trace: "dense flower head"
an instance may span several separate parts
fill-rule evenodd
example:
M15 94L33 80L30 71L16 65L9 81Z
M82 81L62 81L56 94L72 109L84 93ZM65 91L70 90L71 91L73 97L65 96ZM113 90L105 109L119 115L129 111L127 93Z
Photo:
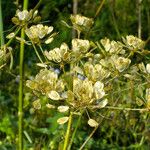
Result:
M34 25L29 28L28 27L25 31L26 34L33 43L40 43L40 41L50 34L53 30L53 27L51 26L47 27L49 26L44 26L41 24L37 24L39 25ZM50 42L54 39L52 37L48 37L50 38Z
M94 65L88 62L87 61L84 65L84 69L85 73L86 76L93 81L97 81L100 80L100 81L104 79L109 77L110 73L110 72L103 67L102 66L101 64L96 64Z
M87 40L77 39L73 39L72 42L72 49L74 53L85 53L89 50L90 46L90 42Z
M71 99L71 94L73 97L72 96L72 100L69 101L71 105L73 105L75 107L87 107L91 104L97 100L99 100L104 97L105 93L104 88L104 84L102 82L98 81L94 83L86 78L85 80L81 80L81 79L76 77L76 78L73 79L73 88L72 92L70 91L68 91L68 98Z
M115 54L124 53L123 46L124 45L119 42L114 41L110 41L110 39L106 38L102 39L101 38L101 43L105 50L107 52L111 54Z
M38 12L37 9L34 13L33 10L28 11L26 10L22 10L24 11L17 10L16 13L15 17L12 18L12 21L14 24L22 26L27 24L31 22L30 21L32 22L33 21L38 19L36 18L40 19L37 15Z
M48 51L50 52L46 51L44 52L45 56L51 61L53 61L59 63L63 61L64 62L65 62L69 61L70 57L69 48L66 43L62 43L64 44L61 44L60 48L53 48L55 49Z
M54 97L58 97L56 98L57 100L59 96L60 97L58 93L58 92L62 92L64 89L64 84L62 80L58 80L58 74L51 70L43 69L36 75L36 77L32 80L27 80L26 85L30 88L36 92L40 92L44 95L46 95L46 96L51 98L52 100L53 98Z
M131 62L131 60L127 58L116 56L118 55L113 55L111 58L113 63L115 67L119 72L123 72L124 70L128 68Z
M126 39L124 39L125 44L132 49L143 49L145 45L145 42L138 38L132 35L128 35L130 36L126 36Z
M72 16L70 18L73 24L74 26L75 24L75 27L79 30L83 30L80 28L85 28L83 29L88 28L90 28L93 24L94 23L92 18L88 18L84 16L82 16L78 14L74 15L70 15Z

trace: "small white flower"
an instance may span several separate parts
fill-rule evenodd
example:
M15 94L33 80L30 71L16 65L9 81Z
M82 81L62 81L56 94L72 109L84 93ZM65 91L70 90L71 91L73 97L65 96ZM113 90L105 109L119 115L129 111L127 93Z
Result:
M88 122L88 124L92 127L97 127L99 124L93 119L89 119Z
M20 11L17 13L18 19L22 21L26 19L28 14L28 11L26 10L22 10L24 11Z
M73 39L72 42L72 50L76 53L82 52L81 53L83 52L84 53L88 51L90 47L90 42L87 40L77 39Z
M50 93L48 95L50 99L55 100L60 100L60 94L59 96L58 92L54 91L50 91Z
M58 111L63 113L64 112L68 111L69 110L69 106L59 106L58 109Z
M57 121L58 124L62 124L66 123L69 119L69 117L61 117L63 118L59 118Z
M147 64L146 66L146 70L148 73L149 75L150 73L150 64Z
M56 107L53 105L48 103L47 105L46 103L46 107L50 109L54 109Z

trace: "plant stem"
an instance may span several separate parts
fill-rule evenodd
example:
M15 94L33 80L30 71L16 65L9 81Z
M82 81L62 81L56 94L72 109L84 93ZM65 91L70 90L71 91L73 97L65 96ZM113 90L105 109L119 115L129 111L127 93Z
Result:
M48 60L45 55L43 49L41 45L39 45L39 47L46 61L48 61Z
M79 150L82 150L86 144L90 139L98 128L100 126L96 126L92 132L91 133L86 140L82 145Z
M23 150L23 86L24 70L24 46L25 46L23 41L21 41L20 46L20 57L19 72L20 76L19 89L19 94L18 109L18 119L19 117L18 121L19 119L18 124L18 137L19 139L18 144L19 150ZM24 10L27 9L28 5L28 0L24 0L23 4L23 8ZM21 30L21 38L24 39L25 37L25 30L23 27Z
M2 5L1 0L0 1L0 36L1 44L0 42L1 46L4 45L4 41L3 28L3 24L2 11Z
M105 2L105 0L102 0L102 1L99 6L94 17L94 21L96 17L97 17L101 10Z
M75 137L75 135L79 126L79 122L80 123L83 112L81 112L81 115L79 117L75 128L71 138L70 143L67 150L71 150L71 148L73 141Z
M141 32L142 26L141 23L142 25L141 20L141 6L142 0L138 0L138 37L141 38Z
M115 107L111 106L107 106L102 109L106 109L104 108L109 109L120 110L133 111L150 111L146 108L129 108Z
M6 47L8 47L10 45L14 38L13 38L9 39L10 40L6 43ZM22 27L18 27L15 32L15 37L17 35L21 28Z
M43 62L36 48L36 47L32 41L32 43L33 47L37 56L41 63L43 63Z
M73 113L71 111L70 114L68 124L67 131L65 136L64 147L63 145L63 150L67 150L68 143L70 135L70 133L72 122Z
M37 4L33 9L33 14L35 10L36 11L39 7L41 4L42 0L39 0L39 2Z

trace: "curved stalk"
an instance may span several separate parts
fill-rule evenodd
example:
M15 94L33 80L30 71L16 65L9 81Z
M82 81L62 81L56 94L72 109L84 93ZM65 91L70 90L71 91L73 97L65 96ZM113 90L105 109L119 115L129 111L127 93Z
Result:
M33 47L38 58L43 65L43 62L36 48L36 47L32 41L32 43Z
M20 76L19 89L19 94L18 109L18 138L19 138L18 142L18 146L19 150L23 150L23 86L24 70L24 46L25 46L23 41L21 41L20 46L20 57L19 72ZM23 8L24 10L27 9L28 5L28 0L24 0L23 4ZM25 30L23 27L21 30L21 38L24 39L25 37Z
M98 128L100 126L96 126L94 129L85 141L79 149L80 150L82 150L86 144L90 139Z
M69 122L68 120L68 125L66 133L65 138L63 149L63 150L67 150L68 143L70 135L70 133L72 122L73 113L71 112L70 111Z

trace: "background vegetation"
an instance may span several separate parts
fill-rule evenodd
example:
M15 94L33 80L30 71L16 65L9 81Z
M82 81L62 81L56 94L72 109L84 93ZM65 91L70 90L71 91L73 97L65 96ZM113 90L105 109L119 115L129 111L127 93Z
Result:
M111 149L139 149L148 150L150 146L150 122L149 113L131 112L117 110L100 112L99 117L100 126L85 147L86 150ZM40 110L34 110L32 103L34 98L28 88L25 88L24 93L24 128L23 133L24 149L33 149L37 150L44 149L57 149L61 146L65 132L66 126L59 126L56 121L62 114L49 110L44 107ZM5 150L16 150L17 133L18 111L18 96L19 72L19 43L17 44L12 42L14 60L13 69L9 71L9 66L5 66L5 68L0 71L0 149ZM122 36L125 36L131 34L138 36L139 21L139 9L138 0L106 0L99 14L95 19L95 23L90 35L87 39L96 41L102 38L107 37L114 40L120 40ZM55 27L55 31L60 34L56 37L54 41L49 47L44 48L49 49L60 46L62 42L70 43L72 36L72 29L67 28L62 21L62 20L70 24L70 16L73 12L73 1L69 0L43 0L41 5L39 8L39 13L42 18L42 23L46 25L51 25ZM22 1L19 1L19 5L15 5L15 1L9 0L1 0L2 4L3 23L4 31L4 37L10 32L14 26L11 19L15 14L17 8L22 8ZM143 0L141 3L141 36L143 40L147 40L150 36L150 0ZM34 64L38 61L36 57L32 47L25 48L25 80L32 78L37 72L39 68ZM94 17L97 9L101 2L101 0L78 0L78 4L77 11L78 13L88 17ZM78 130L73 145L73 149L76 150L85 140L92 130L87 124L87 123L83 121ZM38 1L34 0L29 0L29 9L33 8ZM147 48L149 48L150 42L147 43ZM4 42L8 42L6 38ZM108 116L108 118L102 117L104 116ZM43 104L45 100L43 97ZM93 113L96 117L98 115Z

